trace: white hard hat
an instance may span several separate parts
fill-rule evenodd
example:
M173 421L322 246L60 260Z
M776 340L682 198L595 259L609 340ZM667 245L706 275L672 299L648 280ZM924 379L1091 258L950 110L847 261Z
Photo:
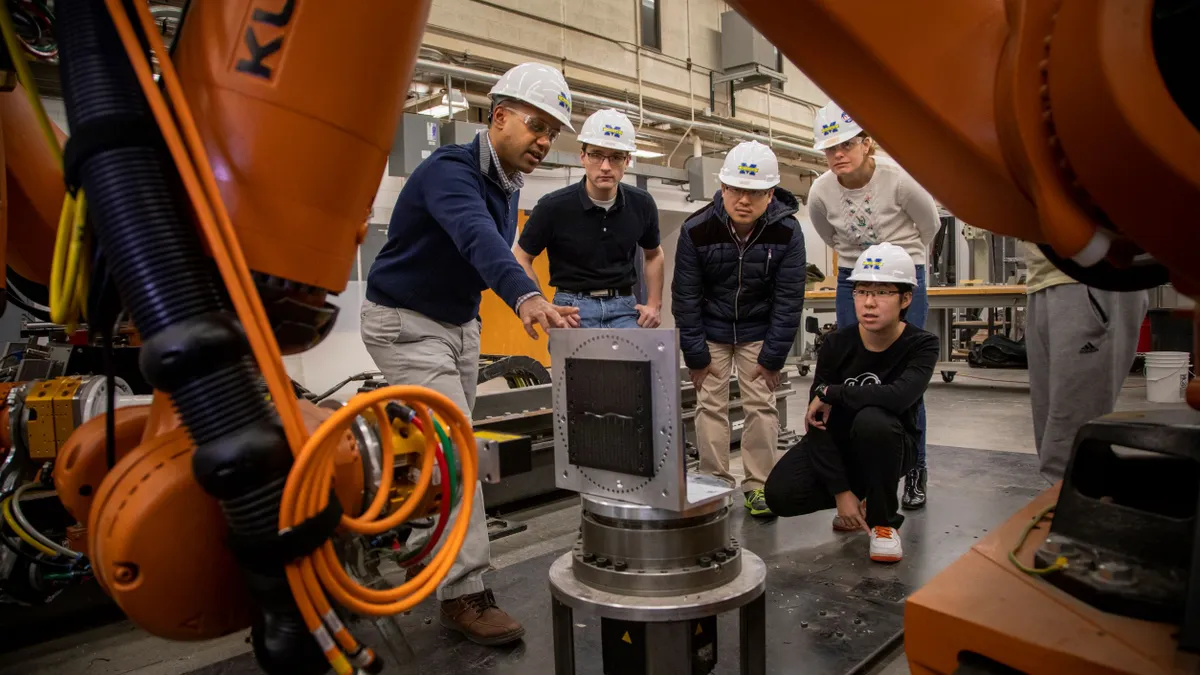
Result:
M553 67L543 64L530 62L517 65L503 74L488 94L494 104L503 99L515 99L533 106L549 114L560 122L565 129L575 132L570 120L572 107L571 93L568 86L560 71Z
M915 265L911 257L902 247L889 243L880 243L868 247L860 256L850 277L851 282L872 282L917 285Z
M860 134L863 130L842 108L835 103L831 102L819 110L816 115L814 125L814 149L821 150L839 144Z
M597 111L585 120L578 138L581 143L617 150L631 152L636 150L634 125L625 114L615 109L610 108Z
M718 176L719 180L727 186L748 189L766 189L774 187L780 183L780 175L778 161L774 152L767 146L756 141L747 141L740 144L728 152Z

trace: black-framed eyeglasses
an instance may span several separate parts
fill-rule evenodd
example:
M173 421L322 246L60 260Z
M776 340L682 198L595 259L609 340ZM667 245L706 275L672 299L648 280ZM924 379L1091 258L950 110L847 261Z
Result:
M727 185L723 185L723 189L729 192L735 201L745 197L753 201L761 199L768 195L772 189L746 189Z
M856 289L852 291L853 297L858 298L887 298L899 295L901 291L895 290L876 290Z
M598 165L602 165L607 160L613 165L624 165L631 155L619 152L610 155L594 150L590 150L584 154L588 160Z

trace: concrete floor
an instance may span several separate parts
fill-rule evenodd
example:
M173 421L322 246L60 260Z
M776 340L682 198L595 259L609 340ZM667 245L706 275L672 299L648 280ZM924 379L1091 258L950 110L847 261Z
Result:
M145 634L125 621L6 653L1 660L0 675L38 675L54 673L87 673L91 675L172 675L225 672L219 664L250 651L245 633L201 644L171 643ZM950 385L936 379L926 396L929 424L929 444L982 450L1035 453L1025 371L963 371ZM529 530L493 543L493 564L499 571L569 547L574 541L578 524L578 505L560 502L511 515L529 524ZM1159 406L1146 403L1142 378L1130 377L1122 394L1118 408L1126 410ZM902 654L898 654L870 672L898 675L909 672ZM794 425L801 425L806 396L791 397L790 412ZM935 466L930 479L931 509L937 509L938 474ZM793 382L796 388L806 393L810 380L802 378ZM740 462L735 460L735 473L740 470Z

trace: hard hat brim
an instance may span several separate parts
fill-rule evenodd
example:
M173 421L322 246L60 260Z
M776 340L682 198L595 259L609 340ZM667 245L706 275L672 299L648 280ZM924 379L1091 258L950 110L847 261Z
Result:
M527 101L523 99L518 99L545 112L562 124L562 128L574 134L576 130L571 123L569 113L564 114L562 110L546 104Z
M852 282L870 282L881 283L904 284L910 285L915 287L918 281L914 278L899 278L888 273L862 270L855 270L848 279Z
M516 101L538 109L547 114L559 122L564 130L568 130L572 133L576 133L576 130L571 123L569 114L564 114L561 110L543 103L531 101L520 96L509 94L498 94L492 93L488 95L493 100L493 106L497 105L502 102L508 100Z
M820 150L837 145L854 137L862 133L861 127L857 129L850 129L836 133L826 137L814 140L814 150Z
M581 135L578 139L580 143L603 148L633 153L637 148L635 143L623 143L615 141L610 138L599 138L583 136Z
M759 190L772 188L778 186L780 181L777 179L772 180L762 179L753 179L741 177L728 177L717 174L716 176L721 184L731 187L745 189Z

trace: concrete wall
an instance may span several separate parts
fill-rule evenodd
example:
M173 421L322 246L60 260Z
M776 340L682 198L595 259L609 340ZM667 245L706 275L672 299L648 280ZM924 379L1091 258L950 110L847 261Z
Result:
M641 0L591 0L584 2L561 0L434 0L424 39L425 46L507 63L536 60L560 67L569 80L588 83L626 92L627 101L638 103L640 72L643 98L702 112L709 105L709 72L720 70L720 15L730 7L719 0L659 0L661 21L661 51L640 47L635 14ZM814 109L829 99L793 65L785 60L784 73L788 78L782 90L770 96L771 122L767 118L768 98L762 88L737 92L737 118L797 138L810 138ZM715 114L727 116L729 112L726 87L720 86ZM540 16L542 22L521 14Z

